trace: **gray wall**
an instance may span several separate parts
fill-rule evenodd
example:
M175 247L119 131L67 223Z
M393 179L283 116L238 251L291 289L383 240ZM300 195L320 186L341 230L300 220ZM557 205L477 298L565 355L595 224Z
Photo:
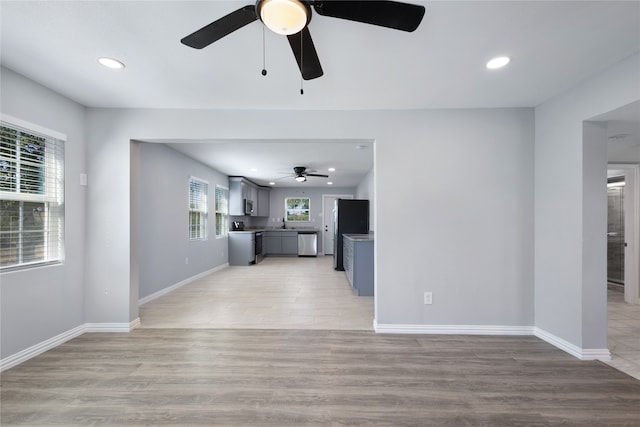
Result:
M139 272L139 297L143 298L188 278L227 263L228 259L227 249L228 239L215 237L215 187L218 185L229 188L228 177L162 144L142 143L140 147L139 182L139 248L138 252ZM209 182L209 193L208 239L203 241L190 241L188 237L188 180L191 175Z
M625 134L630 135L622 140L613 139L608 141L607 147L608 153L608 159L609 163L640 163L640 117L637 117L635 122L629 121L607 121L607 137L611 136Z
M375 199L377 322L387 324L468 325L534 325L584 349L606 347L606 301L599 286L585 274L595 271L597 281L606 261L597 258L601 245L584 226L600 223L598 207L591 209L599 191L584 185L599 181L603 151L583 139L583 120L640 99L640 58L637 54L576 89L536 108L534 121L532 109L372 111L237 111L86 109L10 71L2 68L2 112L67 134L66 168L66 261L64 265L2 275L2 357L9 355L87 322L128 323L137 317L135 285L140 228L135 181L142 165L130 141L156 138L185 139L373 139L376 143ZM434 291L434 304L426 307L420 302L423 290ZM77 177L88 170L89 188L79 187ZM406 180L405 170L420 170L417 176ZM332 127L315 127L319 121L333 123ZM592 271L584 267L589 261L597 264ZM403 230L400 220L412 226Z
M86 172L86 159L84 118L85 109L78 104L5 68L1 68L0 89L0 111L5 114L67 135L65 147L65 261L63 265L44 267L1 274L0 337L1 357L4 358L83 324L85 313L84 271L85 255L85 212L87 187L80 186L80 174Z
M355 198L360 199L366 199L370 200L370 230L373 231L373 225L375 222L375 184L374 180L375 176L375 171L373 168L363 179L359 185L357 186Z
M640 99L640 55L634 55L612 68L566 93L536 107L535 146L535 312L536 326L578 347L598 349L607 348L606 313L606 266L606 255L602 255L606 242L606 165L607 161L605 132L602 126L584 125L585 121Z
M94 322L130 322L128 289L130 280L130 239L137 225L129 219L130 140L162 139L322 139L351 140L374 139L376 143L376 217L377 321L384 324L481 325L533 325L533 109L425 111L241 111L88 109L87 116L90 173L95 184L88 206L91 225L87 236L88 256L87 282L88 310ZM426 306L421 303L423 290L434 291L434 305ZM416 179L408 180L398 170L420 170ZM411 221L414 227L407 231L401 229L399 220ZM334 123L330 128L313 126L319 119Z
M471 325L533 326L533 109L487 109L482 110L406 111L391 119L378 119L385 127L376 137L376 269L377 321L382 324ZM424 305L422 298L425 291L433 291L433 305Z

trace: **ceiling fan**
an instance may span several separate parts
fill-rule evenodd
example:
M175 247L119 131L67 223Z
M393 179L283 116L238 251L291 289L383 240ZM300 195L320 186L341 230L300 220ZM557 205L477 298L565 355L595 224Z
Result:
M308 169L303 166L297 166L293 168L294 172L292 175L297 182L305 182L307 179L307 177L317 177L328 178L329 176L325 174L317 174L315 170Z
M182 43L192 48L201 49L258 19L271 30L279 34L286 35L304 80L316 79L324 74L308 28L311 17L311 6L320 15L375 25L410 32L414 31L420 24L425 12L424 6L392 1L365 1L333 0L329 1L307 0L257 0L255 4L245 6L207 25L182 39ZM266 69L261 73L266 76Z

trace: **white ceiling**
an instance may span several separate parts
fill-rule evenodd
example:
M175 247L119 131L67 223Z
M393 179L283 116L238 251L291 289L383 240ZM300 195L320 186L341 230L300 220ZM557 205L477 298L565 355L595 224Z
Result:
M362 140L300 141L302 140L274 141L265 140L239 141L176 141L169 144L173 148L193 158L197 158L217 170L230 176L243 176L248 177L257 184L267 186L273 181L277 187L327 186L330 181L334 187L356 187L373 167L373 142ZM329 175L330 178L308 177L307 182L299 183L294 180L293 166L304 166L314 173ZM336 171L327 171L332 167Z
M425 5L426 17L416 32L408 33L313 14L309 28L325 73L322 78L304 82L304 95L299 94L301 79L286 38L266 31L266 77L262 77L262 26L258 20L200 51L182 45L179 39L251 1L0 1L0 60L3 65L89 107L229 109L381 109L531 107L565 91L640 50L640 1L408 1ZM298 154L282 148L279 159L288 164L274 163L270 173L298 166L329 167L350 150L342 150L352 142L344 142L339 157L327 158L321 150L314 150L317 166L310 163L304 151ZM509 55L513 62L503 70L488 71L483 64L495 55ZM127 67L119 72L102 68L95 60L102 55L121 59ZM243 161L255 153L264 157L269 153L256 150L261 145L243 151ZM199 141L198 149L228 149L223 143L213 145ZM191 145L181 149L207 162ZM244 166L228 167L234 170L233 175ZM269 152L277 152L281 147L273 146Z

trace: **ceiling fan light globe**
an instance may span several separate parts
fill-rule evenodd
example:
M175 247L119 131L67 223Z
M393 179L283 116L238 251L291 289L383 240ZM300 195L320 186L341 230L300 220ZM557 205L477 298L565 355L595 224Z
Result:
M304 182L306 181L306 177L304 176L296 176L295 179L297 182Z
M278 34L285 35L289 35L298 33L307 25L309 18L308 7L299 0L261 0L258 6L260 18L265 25L272 31Z

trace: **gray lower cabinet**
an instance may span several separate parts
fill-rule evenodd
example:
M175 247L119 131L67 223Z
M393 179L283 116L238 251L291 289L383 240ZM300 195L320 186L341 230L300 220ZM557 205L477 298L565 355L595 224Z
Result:
M228 237L229 247L229 264L233 266L246 266L255 263L255 233L251 232L230 232Z
M297 255L298 251L298 247L297 232L293 231L269 231L265 233L265 241L266 255Z
M282 241L281 232L271 232L269 231L264 234L265 238L265 249L267 255L277 255L282 253Z
M343 263L346 275L352 288L352 292L356 295L363 296L374 296L374 239L351 238L347 235L344 235L343 242Z
M287 255L298 255L298 232L282 232L282 254Z

